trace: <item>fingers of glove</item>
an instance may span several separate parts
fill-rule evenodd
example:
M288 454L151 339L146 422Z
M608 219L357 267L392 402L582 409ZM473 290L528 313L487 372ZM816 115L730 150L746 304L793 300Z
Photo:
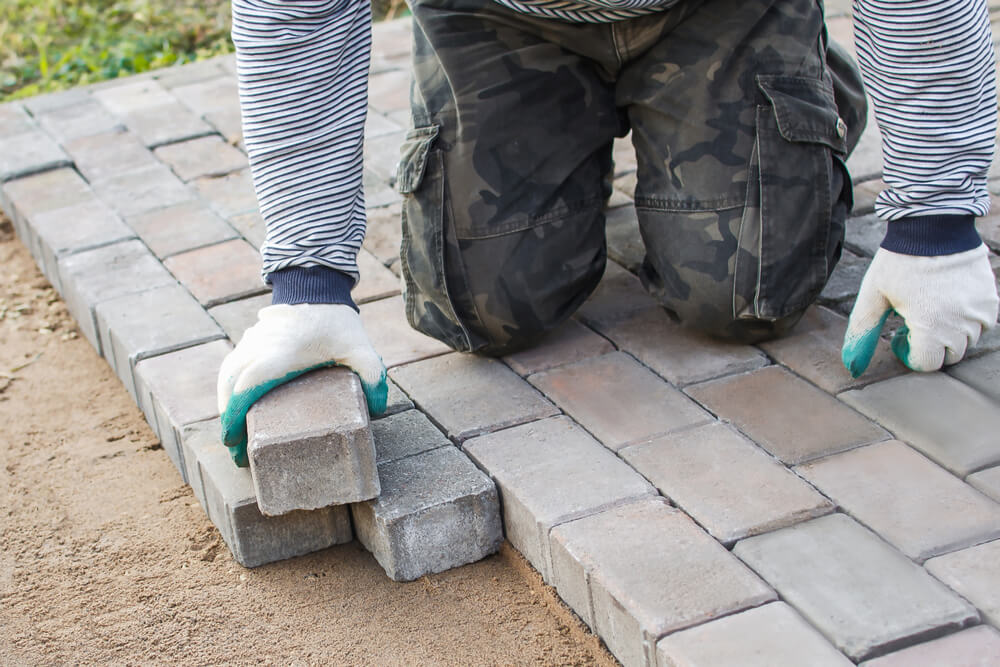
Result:
M846 332L842 349L842 362L854 378L858 377L867 369L875 352L879 340L879 336L887 318L892 311L889 302L874 285L866 284L862 288L851 314Z
M945 354L945 347L940 339L923 330L911 330L904 324L894 335L891 342L891 347L894 353L905 365L913 370L923 372L939 370L944 362Z
M348 367L356 373L361 381L363 391L365 395L370 416L374 418L380 416L386 408L388 390L386 369L380 357L370 345L370 344L356 347L347 355L338 361Z

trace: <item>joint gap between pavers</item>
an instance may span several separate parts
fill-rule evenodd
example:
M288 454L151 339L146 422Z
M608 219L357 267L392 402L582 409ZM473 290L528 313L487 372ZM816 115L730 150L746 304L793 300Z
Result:
M222 241L212 241L205 243L184 248L158 257L154 252L154 254L161 263L165 260L176 256L182 254L189 252L206 248L215 245L228 242L236 239L235 238ZM230 227L237 236L236 238L246 240L239 232L228 223L228 221L223 220L224 224ZM237 300L241 298L247 298L244 296L235 298ZM264 291L270 291L269 287ZM221 304L212 304L216 306Z
M177 137L172 137L169 139L157 142L145 143L146 148L152 151L160 147L191 140L219 134L216 130L211 129L206 131L199 131ZM204 121L203 116L198 116L199 119Z
M128 356L133 372L137 363L142 361L182 350L218 340L227 339L225 333L220 332L215 334L211 334L195 340L187 341L162 348L157 348L153 350L138 353ZM209 421L207 420L198 420L201 421Z
M866 654L859 658L859 663L886 655L906 648L938 639L981 624L981 622L973 620L963 623L951 623L922 631L903 637L889 641L873 649Z
M12 181L64 168L76 167L73 161L66 159L53 163L49 163L38 167L28 168L20 171L12 172L9 176L0 177L0 185Z
M266 285L262 285L259 287L232 295L210 300L203 304L203 308L207 309L213 307L256 296L263 295L272 291L270 287Z
M133 230L133 235L131 236L114 239L100 242L66 251L58 252L54 252L54 256L57 261L62 258L88 251L102 248L111 245L125 241L131 241L140 240Z

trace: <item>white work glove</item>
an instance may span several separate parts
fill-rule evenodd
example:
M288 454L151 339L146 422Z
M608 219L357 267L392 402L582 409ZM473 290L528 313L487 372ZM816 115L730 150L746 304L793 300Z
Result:
M864 277L849 320L842 351L842 361L854 378L860 376L868 366L874 353L882 327L891 312L895 311L905 322L891 340L891 349L905 365L916 371L932 371L961 360L969 347L974 346L983 332L996 324L998 313L998 298L995 279L989 263L987 247L981 245L974 249L954 254L927 257L901 254L879 248Z
M237 465L243 467L247 466L246 447L247 443L246 416L253 403L273 388L308 371L325 366L342 365L352 369L360 378L370 414L375 417L385 411L387 396L386 369L369 341L357 312L349 306L340 304L282 304L265 307L259 311L257 323L245 332L238 344L223 361L218 375L218 404L221 417L224 441Z

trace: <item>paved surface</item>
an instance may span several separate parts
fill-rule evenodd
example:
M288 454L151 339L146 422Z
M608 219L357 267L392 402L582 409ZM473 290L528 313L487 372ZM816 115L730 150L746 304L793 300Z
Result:
M365 176L370 220L357 296L366 326L390 369L392 416L374 425L381 463L423 456L439 446L463 453L489 474L499 491L506 536L626 665L1000 664L1000 372L1000 334L989 335L964 363L937 374L909 374L882 345L869 373L853 381L839 364L839 345L857 286L885 228L871 213L882 165L874 122L849 163L858 185L844 259L820 300L790 337L755 347L714 343L681 330L646 296L632 272L643 255L630 196L636 163L626 140L616 146L616 189L608 210L610 267L597 292L575 317L536 348L498 361L457 354L409 329L403 317L398 281L399 197L388 184L407 122L408 23L404 20L376 27ZM230 473L216 435L215 373L220 361L267 300L255 251L264 237L241 145L233 58L224 58L0 106L0 201L47 276L65 297L83 332L131 391L171 456L224 533L245 530L252 559L283 557L346 539L342 512L269 532L243 479L217 479ZM850 42L846 2L830 2L828 24L834 37ZM992 251L1000 250L1000 204L979 226ZM195 450L210 458L201 475L191 472ZM994 164L990 191L1000 195L1000 165Z

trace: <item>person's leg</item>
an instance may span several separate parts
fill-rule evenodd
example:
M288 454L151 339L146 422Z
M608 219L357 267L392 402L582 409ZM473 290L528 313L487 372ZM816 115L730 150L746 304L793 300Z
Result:
M405 145L397 176L397 188L405 195L401 254L407 316L413 327L459 350L498 354L524 346L569 316L597 285L605 265L603 204L605 176L610 167L610 142L622 129L610 86L594 62L557 45L554 35L576 34L583 43L599 45L602 27L580 26L523 17L488 0L419 0L414 3L414 82L411 94L414 127Z
M644 283L683 322L712 335L752 342L783 333L818 295L838 259L851 200L849 179L841 161L864 122L864 96L853 68L838 58L837 92L826 62L825 31L821 6L814 0L708 0L668 35L624 69L618 84L618 103L628 107L638 162L636 205L647 254L641 273Z

